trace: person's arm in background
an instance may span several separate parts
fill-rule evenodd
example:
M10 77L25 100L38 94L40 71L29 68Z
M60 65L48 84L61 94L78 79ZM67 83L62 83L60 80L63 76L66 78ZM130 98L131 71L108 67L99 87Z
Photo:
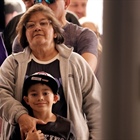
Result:
M68 23L67 27L64 27L64 31L65 31L63 35L64 35L65 39L65 43L68 47L72 47L73 45L74 51L75 52L81 55L87 62L91 67L94 73L97 65L98 51L98 41L96 36L94 32L86 28L81 27L76 25L72 25L71 23Z
M90 66L93 71L94 72L95 72L97 64L98 52L98 41L96 36L95 33L94 33L88 29L84 29L83 31L78 38L78 45L81 47L79 47L80 49L78 51L81 55L87 62Z
M97 64L97 57L94 55L90 53L83 53L82 56L87 62L90 66L93 71L94 72L95 72Z

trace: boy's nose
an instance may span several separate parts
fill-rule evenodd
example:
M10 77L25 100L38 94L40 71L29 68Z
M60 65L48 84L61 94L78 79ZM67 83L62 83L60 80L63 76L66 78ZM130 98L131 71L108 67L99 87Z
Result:
M40 95L38 99L38 101L40 101L44 100L44 99L43 95Z

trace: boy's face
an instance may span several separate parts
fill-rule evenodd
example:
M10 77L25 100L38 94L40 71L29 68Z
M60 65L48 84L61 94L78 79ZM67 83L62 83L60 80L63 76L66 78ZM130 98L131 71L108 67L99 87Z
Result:
M33 112L38 112L42 113L40 112L44 111L42 112L47 111L51 112L52 110L52 105L58 101L59 99L58 95L53 94L53 93L50 87L44 84L39 83L34 85L33 85L29 88L28 92L28 96L24 96L24 99L27 104L33 109Z

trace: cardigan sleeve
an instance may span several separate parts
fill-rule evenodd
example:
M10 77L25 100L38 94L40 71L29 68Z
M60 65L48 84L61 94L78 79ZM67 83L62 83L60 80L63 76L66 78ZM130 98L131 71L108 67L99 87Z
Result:
M17 95L22 97L22 95L19 95L23 92L19 93L17 93L15 92L16 82L16 71L17 65L14 60L12 56L12 55L8 57L7 58L4 62L1 67L0 80L0 104L1 118L5 120L11 124L15 124L16 122L16 116L20 116L22 114L27 113L27 110L21 104L19 99L16 99Z

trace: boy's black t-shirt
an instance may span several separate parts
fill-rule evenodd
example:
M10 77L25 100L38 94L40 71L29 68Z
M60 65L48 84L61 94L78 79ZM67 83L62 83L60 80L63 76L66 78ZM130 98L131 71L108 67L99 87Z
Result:
M57 118L55 122L50 122L44 125L38 124L37 125L37 130L41 130L44 135L45 135L45 139L43 140L57 140L55 139L60 140L76 140L76 138L73 125L72 122L65 118L58 115L57 116L56 114ZM14 130L9 140L21 140L20 130L19 125L17 125Z

